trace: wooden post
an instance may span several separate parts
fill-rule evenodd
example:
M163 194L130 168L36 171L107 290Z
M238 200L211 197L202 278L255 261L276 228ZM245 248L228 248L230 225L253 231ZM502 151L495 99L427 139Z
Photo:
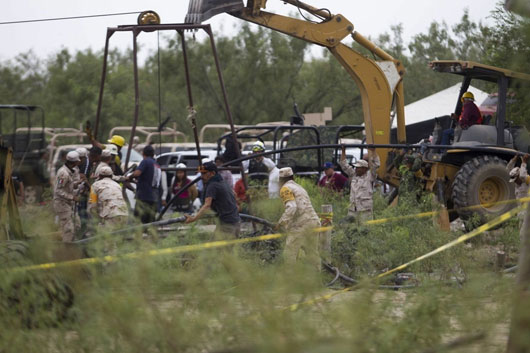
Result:
M507 349L507 353L523 353L530 352L530 336L528 333L530 330L530 212L529 208L530 203L526 203L526 210L523 224L520 231L521 241L520 254L518 264L511 325Z
M433 218L435 226L437 226L443 231L450 232L450 225L449 214L447 209L446 204L444 193L444 184L442 179L438 179L436 183L437 193L436 201L434 207L439 206L439 210L434 216Z
M504 251L497 251L496 254L495 266L497 271L501 273L504 269L506 260L506 255Z
M319 233L319 249L320 255L322 259L329 263L331 259L331 230ZM321 216L321 223L322 227L332 226L333 220L333 206L330 204L325 204L321 206L322 215Z

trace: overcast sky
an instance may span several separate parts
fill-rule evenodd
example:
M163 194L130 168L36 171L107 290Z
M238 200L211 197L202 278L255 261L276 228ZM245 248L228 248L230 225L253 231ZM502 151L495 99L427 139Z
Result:
M373 0L369 1L357 0L305 0L316 7L327 7L334 13L341 13L353 23L356 30L366 36L375 36L389 30L391 25L403 23L405 41L413 35L425 31L433 20L444 21L450 25L459 21L465 8L468 8L472 20L491 21L488 17L498 0ZM104 45L106 28L122 24L132 24L136 22L136 15L24 24L0 25L0 60L10 59L20 53L32 50L43 59L62 48L75 50L89 48L100 50ZM163 23L182 23L189 4L187 0L152 0L148 1L130 0L67 0L1 0L0 22L20 20L137 11L151 9L157 11L161 17ZM235 34L240 21L224 13L210 20L214 31L226 34ZM278 0L269 0L267 10L273 12L288 13L297 9ZM130 34L115 34L111 41L112 46L122 48L131 47L132 38ZM145 53L156 46L156 36L152 34L142 34L139 39Z

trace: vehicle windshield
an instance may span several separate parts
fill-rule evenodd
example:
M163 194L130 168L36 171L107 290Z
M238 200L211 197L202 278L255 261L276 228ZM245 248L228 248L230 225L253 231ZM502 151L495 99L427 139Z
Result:
M141 162L143 158L142 155L135 150L133 149L131 149L131 153L129 162L133 163L137 163ZM121 150L122 157L122 161L125 162L127 154L128 148L128 146L124 146Z

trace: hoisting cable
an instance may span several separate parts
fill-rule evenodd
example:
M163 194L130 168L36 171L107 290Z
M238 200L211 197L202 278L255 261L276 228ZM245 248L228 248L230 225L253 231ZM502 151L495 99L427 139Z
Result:
M158 86L158 119L159 141L159 153L157 154L162 154L162 128L163 130L161 119L161 80L160 47L160 31L157 31L157 64Z
M88 15L74 16L51 18L37 19L23 20L0 22L0 25L18 24L29 23L41 22L54 21L71 20L76 19L95 18L100 17L121 16L125 15L138 14L144 11L136 11L132 12L112 13L104 14Z

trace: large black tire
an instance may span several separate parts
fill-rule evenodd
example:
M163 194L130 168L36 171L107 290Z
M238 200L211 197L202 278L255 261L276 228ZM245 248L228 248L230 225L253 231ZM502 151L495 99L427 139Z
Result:
M55 326L68 317L68 312L73 303L73 293L70 287L58 277L52 273L34 272L13 272L8 269L31 264L28 260L28 248L26 242L16 241L0 242L0 267L9 271L0 279L0 320L6 320L5 324L12 326L18 326L31 328Z
M476 215L482 224L492 217L497 216L508 211L516 205L513 203L502 202L515 198L514 186L509 181L509 175L507 170L505 161L495 156L484 155L484 156L475 157L464 164L457 173L452 186L452 201L461 219L467 220ZM486 203L487 207L479 206ZM469 209L470 206L478 206Z

